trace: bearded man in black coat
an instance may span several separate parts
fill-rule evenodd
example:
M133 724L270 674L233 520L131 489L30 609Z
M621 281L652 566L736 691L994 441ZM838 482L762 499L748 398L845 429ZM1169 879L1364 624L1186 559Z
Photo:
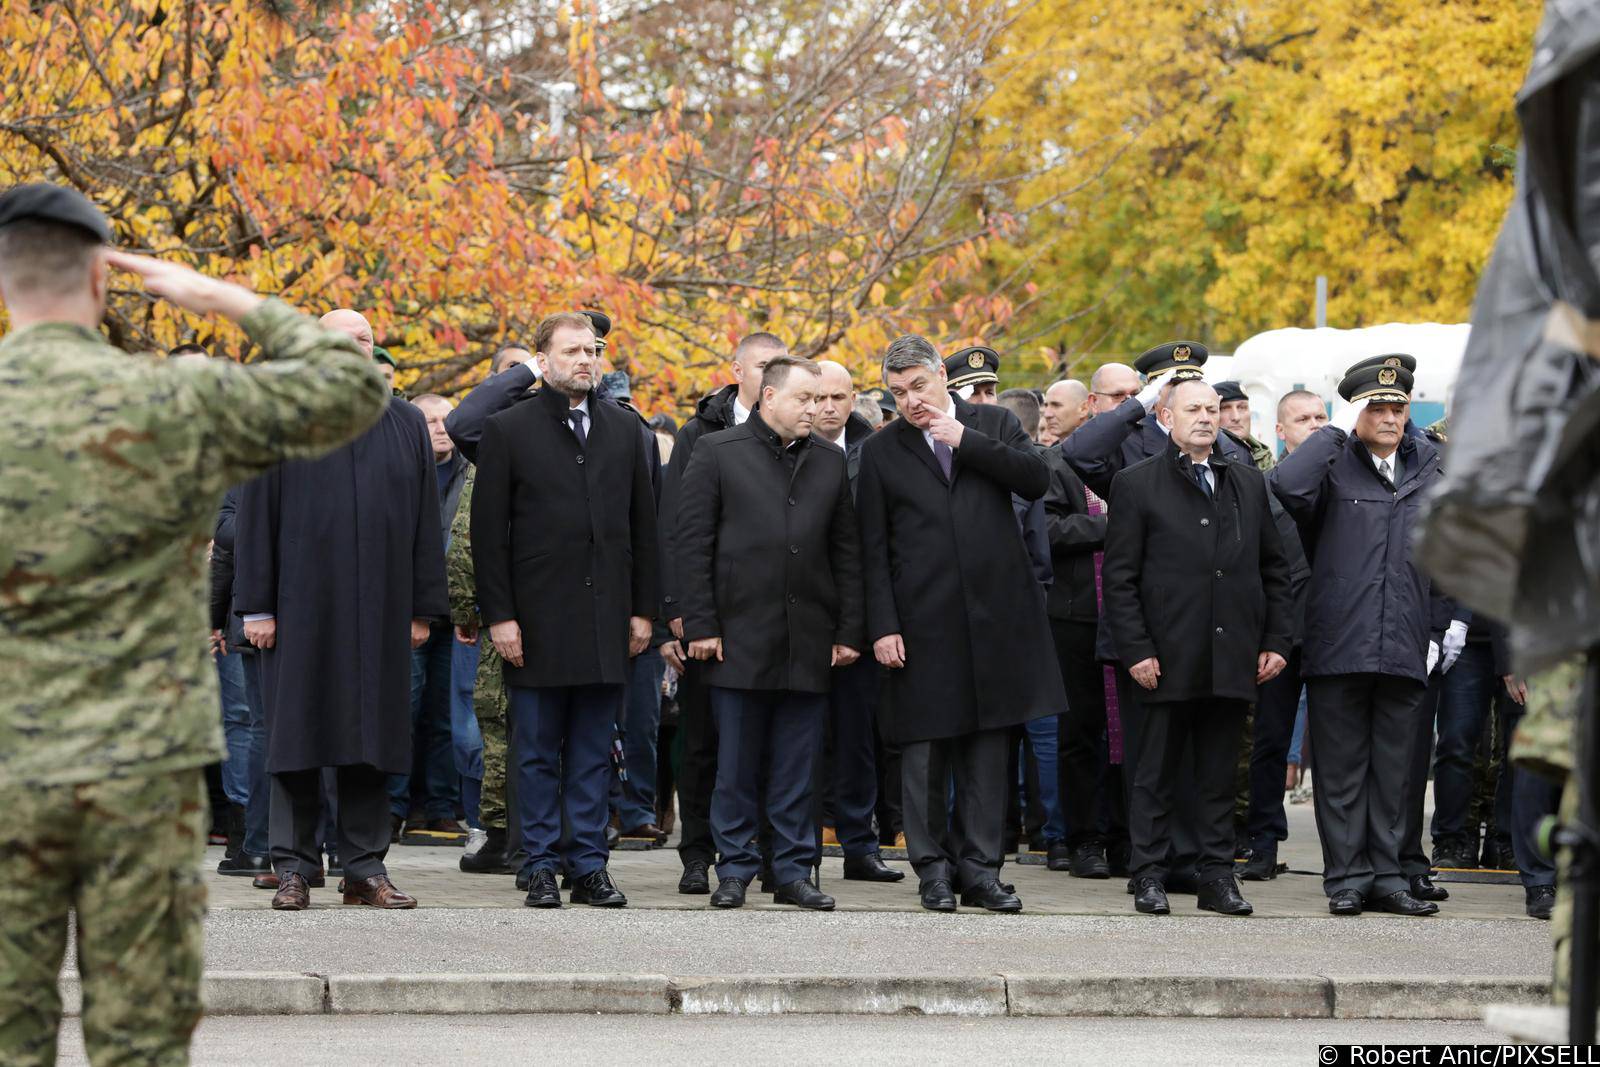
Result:
M509 774L515 772L528 907L560 907L555 869L564 865L573 878L572 902L614 908L627 903L609 876L607 837L611 729L621 711L630 658L648 647L658 597L656 524L650 460L636 414L601 399L595 390L598 362L594 331L587 316L567 311L546 317L535 330L534 345L544 382L536 396L488 418L479 447L471 517L472 550L480 614L503 661L512 726ZM571 830L569 845L560 845L563 801Z
M862 532L869 635L877 661L890 669L883 723L887 742L903 744L902 779L907 852L919 877L922 905L932 911L955 910L957 887L964 905L1018 912L1022 901L1000 884L1010 728L1060 711L1065 699L1046 617L1043 591L1037 581L1012 507L1012 493L1031 501L1045 495L1050 473L1014 414L995 405L971 405L947 392L947 373L936 349L923 338L908 335L890 345L883 362L883 379L904 417L870 437L862 448L857 503Z
M1282 672L1292 645L1292 602L1288 564L1272 514L1265 478L1249 461L1225 456L1218 447L1219 403L1216 390L1199 379L1177 381L1159 418L1171 436L1167 451L1126 468L1115 477L1103 568L1104 612L1120 664L1126 664L1144 712L1129 813L1135 908L1149 914L1170 912L1164 884L1169 872L1178 769L1184 759L1193 758L1193 804L1198 847L1198 907L1236 916L1252 913L1234 881L1232 819L1235 771L1246 712L1262 684Z

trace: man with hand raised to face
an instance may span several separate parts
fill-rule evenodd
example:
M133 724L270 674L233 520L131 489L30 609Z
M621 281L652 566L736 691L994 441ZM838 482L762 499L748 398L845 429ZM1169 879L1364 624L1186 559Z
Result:
M711 823L718 852L719 886L711 898L712 907L739 908L762 863L756 840L763 803L772 827L772 868L776 902L829 911L835 902L805 880L815 852L811 797L833 668L857 662L864 643L859 541L844 452L812 439L822 386L821 369L814 363L785 356L772 359L763 370L759 406L740 426L704 437L686 471L676 537L682 581L684 638L691 658L704 664L719 741Z
M1159 417L1171 440L1167 451L1128 467L1116 476L1104 566L1104 613L1120 663L1128 665L1143 712L1129 813L1135 907L1140 913L1165 914L1170 910L1165 890L1170 861L1178 768L1192 758L1199 908L1232 915L1248 915L1252 910L1234 882L1232 819L1235 769L1246 711L1261 684L1281 673L1292 643L1289 566L1272 516L1265 479L1249 462L1228 458L1218 449L1219 399L1213 387L1195 379L1176 382Z
M1269 483L1315 549L1306 600L1305 635L1301 672L1307 683L1317 821L1324 854L1324 885L1332 915L1359 915L1365 906L1411 917L1436 913L1438 905L1413 896L1399 856L1406 823L1401 812L1427 679L1440 655L1432 620L1443 617L1428 578L1412 561L1413 528L1427 489L1441 475L1439 450L1423 435L1406 433L1412 377L1407 355L1368 359L1349 369L1338 390L1348 403L1330 424L1314 431L1270 472Z
M538 326L533 339L543 384L534 396L487 419L478 448L470 530L480 615L505 666L517 800L529 907L560 907L555 870L563 864L573 877L572 902L614 907L627 904L609 876L606 837L612 727L620 713L630 657L646 649L658 600L656 523L649 459L636 415L598 397L598 360L591 320L579 313L565 312L547 316ZM570 843L560 846L563 802L571 826Z
M882 364L883 379L903 416L863 444L856 496L863 544L868 630L876 660L890 670L883 724L887 742L903 744L902 781L907 852L919 877L922 906L950 912L961 902L995 911L1020 911L1022 901L999 883L1010 727L1058 712L1066 704L1059 671L1048 669L1054 655L1042 590L1034 575L1012 507L1011 495L1038 500L1049 487L1049 469L1012 412L995 405L974 406L948 393L946 371L936 349L922 337L905 336L890 344ZM955 781L953 813L948 790Z

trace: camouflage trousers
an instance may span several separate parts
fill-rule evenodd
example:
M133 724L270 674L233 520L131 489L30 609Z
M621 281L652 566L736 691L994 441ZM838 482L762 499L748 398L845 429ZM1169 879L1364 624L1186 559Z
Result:
M474 708L483 742L483 774L480 803L480 822L484 829L507 829L507 785L506 768L508 748L508 700L502 672L502 659L495 649L485 629L480 640L480 651L474 689Z
M73 785L5 787L0 794L0 984L0 1061L12 1067L55 1064L62 1007L57 981L67 943L69 913L75 912L77 966L82 985L82 1023L88 1058L95 1065L187 1064L189 1040L203 1013L200 998L205 890L201 872L206 826L206 793L200 768L162 774Z

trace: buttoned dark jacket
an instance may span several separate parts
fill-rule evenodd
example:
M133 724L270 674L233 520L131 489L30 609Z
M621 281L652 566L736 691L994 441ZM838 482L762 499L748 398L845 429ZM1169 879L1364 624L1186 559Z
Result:
M1166 452L1129 467L1116 476L1103 569L1104 613L1119 660L1126 668L1154 656L1160 663L1160 679L1154 691L1141 691L1141 700L1152 703L1182 702L1215 697L1254 702L1259 653L1274 652L1287 657L1293 645L1290 570L1270 508L1266 480L1253 463L1229 459L1215 451L1209 460L1217 488L1211 497L1195 481L1191 461L1170 443Z
M1441 476L1439 450L1423 435L1407 433L1400 444L1401 483L1392 486L1377 471L1370 452L1357 436L1325 425L1278 463L1269 476L1272 488L1300 528L1312 571L1307 590L1301 673L1306 677L1378 672L1426 683L1428 643L1452 614L1433 591L1428 577L1413 563L1412 540L1428 488Z
M1135 398L1129 398L1116 408L1095 415L1056 446L1089 488L1112 503L1114 478L1119 472L1147 458L1164 454L1169 446L1169 439L1154 414L1147 414L1142 404ZM1217 447L1228 460L1241 460L1253 463L1250 452L1226 434L1222 434Z
M1050 468L1050 487L1043 501L1054 577L1047 594L1047 610L1051 618L1081 622L1095 623L1100 615L1095 563L1095 556L1104 546L1108 521L1107 514L1089 515L1087 493L1082 481L1057 448L1043 447L1039 450Z
M649 461L635 414L589 394L586 448L580 448L567 417L571 406L566 396L548 387L486 420L477 450L477 470L471 513L472 550L480 612L486 625L515 619L523 630L524 666L504 668L507 685L539 687L617 684L627 681L629 616L654 618L659 601L657 531Z
M707 662L707 683L728 688L826 693L830 688L831 646L838 643L865 653L859 537L843 451L808 438L799 439L789 452L756 411L742 425L702 437L684 474L676 535L686 640L722 637L723 660Z

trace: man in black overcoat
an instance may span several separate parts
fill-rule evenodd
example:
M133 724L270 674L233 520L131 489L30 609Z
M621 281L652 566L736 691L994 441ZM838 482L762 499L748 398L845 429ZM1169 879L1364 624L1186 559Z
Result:
M470 525L479 610L504 664L512 726L510 766L515 769L528 907L560 907L555 869L563 862L573 878L572 902L607 907L627 904L609 876L606 837L612 728L619 715L631 657L647 648L659 594L656 526L649 457L634 413L600 399L595 391L598 363L593 326L585 315L564 311L544 318L533 339L544 383L532 400L514 405L487 420L479 447ZM570 823L570 842L560 846L562 801Z
M993 405L973 406L947 393L944 365L930 342L911 335L891 344L883 361L884 381L904 416L872 436L862 448L857 497L863 544L869 634L877 661L890 669L883 720L887 741L901 743L904 819L909 857L919 877L922 905L931 910L955 910L957 888L964 904L1002 911L1020 911L1022 901L999 884L1010 727L1057 712L1066 703L1058 671L1048 669L1054 656L1043 599L1012 509L1011 494L1037 500L1048 489L1049 471L1013 413Z
M1306 680L1317 821L1324 857L1324 888L1332 915L1354 916L1369 908L1410 916L1435 914L1439 905L1413 895L1399 856L1406 823L1403 810L1427 680L1439 658L1438 627L1448 620L1426 576L1412 560L1413 528L1428 489L1440 476L1440 451L1423 435L1406 433L1412 374L1399 355L1364 360L1349 370L1338 389L1349 404L1273 468L1269 483L1300 528L1311 559L1301 671Z
M1235 772L1246 713L1260 686L1283 670L1292 642L1289 568L1271 511L1265 479L1252 463L1225 457L1218 447L1219 403L1216 391L1200 379L1176 382L1160 417L1171 438L1168 449L1117 474L1103 560L1104 612L1118 658L1139 688L1134 693L1143 710L1129 814L1135 906L1140 913L1165 914L1170 910L1165 890L1172 848L1171 825L1178 800L1192 806L1198 849L1198 907L1227 914L1251 914L1234 878L1232 820ZM1193 798L1176 796L1177 771L1183 759L1193 760Z
M704 437L685 475L676 539L689 655L704 664L720 743L710 821L718 850L719 887L709 902L715 907L739 907L762 862L757 840L763 796L772 831L772 872L777 885L774 901L830 911L835 902L805 880L814 855L813 780L820 749L832 669L858 660L864 634L859 542L843 452L811 440L821 376L816 363L780 356L764 368L759 407L741 426Z
M309 887L321 884L322 769L335 768L338 853L344 867L343 901L387 908L414 908L417 901L391 884L384 863L390 840L388 776L412 768L411 653L427 639L433 621L449 618L434 460L425 418L412 404L391 399L378 423L356 441L318 460L285 463L244 486L236 518L234 612L244 618L244 636L261 651L262 696L267 730L266 771L272 776L268 841L279 885L272 907L292 912L309 906ZM371 349L371 329L357 312L340 309L322 320Z

